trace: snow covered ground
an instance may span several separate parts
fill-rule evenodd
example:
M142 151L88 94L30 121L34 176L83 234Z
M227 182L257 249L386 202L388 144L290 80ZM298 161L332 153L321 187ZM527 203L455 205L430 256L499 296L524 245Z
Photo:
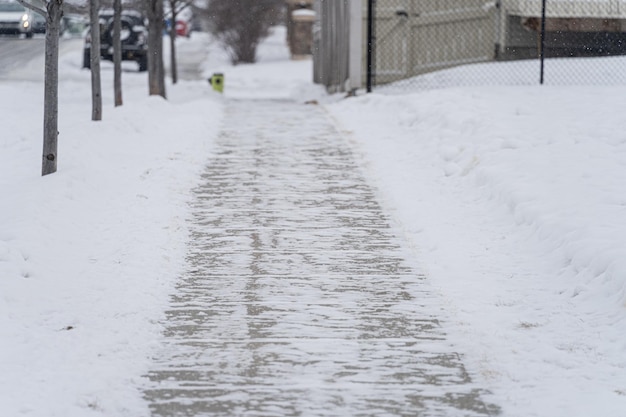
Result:
M184 260L190 197L219 129L223 100L268 97L321 101L354 148L386 208L403 229L453 319L450 334L474 378L493 393L489 401L501 405L504 416L620 417L626 415L626 197L622 188L626 180L626 88L622 86L462 86L463 70L445 75L460 86L390 95L381 92L350 99L327 97L311 81L311 62L290 62L284 47L284 31L278 30L261 48L259 65L229 67L224 55L199 34L180 41L180 53L209 54L202 67L204 77L221 70L226 76L224 97L211 92L205 79L168 85L168 101L147 96L147 79L130 64L124 73L124 107L112 108L112 67L103 65L104 121L90 122L89 73L80 68L82 42L67 39L61 53L59 173L40 178L42 99L42 60L0 82L1 148L4 157L0 170L0 380L0 414L10 416L143 416L148 412L139 390L160 330L158 322Z
M466 359L488 384L507 415L523 416L622 415L626 412L625 308L626 258L625 232L626 210L623 188L626 159L625 121L620 111L626 105L625 88L495 87L491 88L456 88L396 96L373 95L332 105L331 110L346 128L367 161L372 180L377 182L388 208L393 210L433 281L458 317L459 343L470 350Z

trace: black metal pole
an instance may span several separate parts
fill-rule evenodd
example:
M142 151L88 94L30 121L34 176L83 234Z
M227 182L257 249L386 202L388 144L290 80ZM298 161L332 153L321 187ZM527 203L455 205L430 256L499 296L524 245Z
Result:
M368 20L367 27L367 73L366 88L368 93L372 92L373 66L373 58L374 48L373 41L374 19L374 6L375 0L368 0L368 9L367 16Z
M540 84L543 85L544 83L544 72L545 50L545 33L546 11L546 0L542 0L541 24L540 45Z

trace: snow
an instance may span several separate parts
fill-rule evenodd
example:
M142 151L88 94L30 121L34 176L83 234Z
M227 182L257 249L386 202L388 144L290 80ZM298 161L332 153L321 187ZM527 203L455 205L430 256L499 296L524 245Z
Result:
M200 33L181 41L178 51L206 55L201 79L168 86L168 100L147 96L147 79L131 64L124 67L124 107L113 108L111 66L103 65L104 121L90 122L89 72L80 68L82 41L65 39L60 56L59 173L41 178L42 58L0 80L3 163L0 167L0 383L0 411L6 416L144 416L149 412L139 390L161 329L159 322L184 262L192 193L218 133L224 100L267 98L320 101L350 143L385 207L400 227L449 313L449 336L476 382L492 392L488 401L500 405L504 416L622 417L626 411L626 221L626 198L621 190L626 180L626 87L617 81L615 85L529 85L509 79L511 85L463 85L470 67L446 74L446 87L424 89L424 80L414 92L404 86L402 94L380 92L349 99L327 95L311 83L311 61L289 61L280 29L259 50L260 64L231 67L225 54ZM225 95L212 92L206 80L214 72L225 72ZM595 60L582 60L575 65L594 65Z
M133 386L145 369L152 343L160 332L157 324L185 255L187 202L211 147L211 139L219 128L221 98L213 96L203 82L184 82L170 91L170 101L148 97L146 76L137 72L134 62L124 66L124 107L112 108L112 70L108 62L103 64L104 121L91 123L90 74L81 68L82 40L65 41L60 66L59 173L40 178L42 101L41 60L36 60L12 80L0 82L0 110L3 116L1 148L7 158L0 168L1 212L0 235L0 370L0 411L7 416L30 415L35 416L136 415L136 410L146 408Z
M593 18L624 18L625 5L623 0L548 0L546 3L546 15L549 17L572 18L582 17ZM504 8L511 14L522 16L541 16L542 8L542 0L506 0L503 4Z
M308 9L297 9L292 12L292 16L296 17L312 17L316 16L316 14L314 10Z
M623 240L626 214L621 188L626 152L623 118L618 110L624 103L624 88L576 87L488 87L484 88L456 88L396 96L373 95L333 105L332 110L345 126L368 162L371 173L434 282L458 317L459 343L470 350L476 371L490 383L493 394L509 415L557 416L594 414L620 416L626 410L624 362L626 251Z

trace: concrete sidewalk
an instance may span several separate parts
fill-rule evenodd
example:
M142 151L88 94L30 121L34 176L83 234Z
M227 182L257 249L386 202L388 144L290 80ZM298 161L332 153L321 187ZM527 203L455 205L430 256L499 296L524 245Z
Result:
M366 182L348 146L321 108L279 101L233 101L228 104L225 125L197 194L189 253L189 270L181 279L168 312L162 352L155 362L145 394L154 416L481 416L498 414L498 407L481 401L482 390L471 381L456 350L448 342L440 321L443 312L438 299L430 293L427 278L420 274L413 252L408 251L376 201L375 192Z

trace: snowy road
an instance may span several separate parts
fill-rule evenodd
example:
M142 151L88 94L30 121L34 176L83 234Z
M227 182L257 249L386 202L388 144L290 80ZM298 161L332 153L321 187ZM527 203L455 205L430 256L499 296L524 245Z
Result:
M347 145L320 108L283 101L232 101L228 104L223 129L196 196L187 274L181 278L165 322L164 346L153 367L145 394L154 416L459 416L497 415L499 407L482 402L482 389L474 384L465 369L457 348L446 341L444 312L437 297L432 294L416 260L377 203L375 191L365 181Z
M26 65L34 58L39 57L43 57L44 53L45 45L43 38L25 39L14 37L4 36L0 36L0 79L6 78L10 72L18 70Z

